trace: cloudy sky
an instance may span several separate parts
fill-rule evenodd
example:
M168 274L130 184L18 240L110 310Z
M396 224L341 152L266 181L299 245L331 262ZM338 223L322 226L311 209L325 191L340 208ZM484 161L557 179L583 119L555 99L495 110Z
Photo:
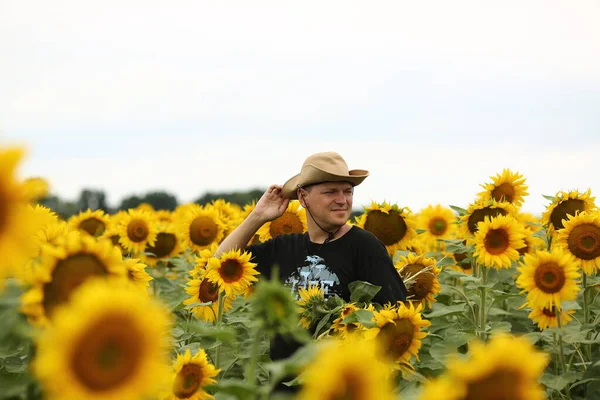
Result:
M369 169L372 175L355 191L355 206L385 200L418 210L430 203L466 206L489 178L507 167L524 174L531 189L524 210L539 213L548 202L540 196L562 190L591 188L594 195L600 192L600 1L393 1L387 2L319 1L309 2L107 1L103 2L0 0L0 144L22 144L29 148L22 175L44 175L50 182L54 193L73 200L82 188L104 189L114 206L125 196L163 189L174 193L181 202L190 201L207 191L224 191L262 187L282 182L298 172L304 159L313 152L333 150L342 154L351 168Z

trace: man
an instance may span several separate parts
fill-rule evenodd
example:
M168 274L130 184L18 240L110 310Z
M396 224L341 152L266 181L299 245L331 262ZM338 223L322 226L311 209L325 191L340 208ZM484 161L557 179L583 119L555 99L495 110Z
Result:
M315 285L321 286L329 297L335 293L348 302L350 295L347 285L356 280L366 281L382 288L373 300L379 304L392 303L406 299L406 289L383 243L369 232L347 223L352 210L354 186L359 185L370 173L365 170L350 170L342 157L334 152L324 152L311 155L305 160L300 173L288 180L283 186L271 185L262 196L251 213L221 244L217 250L215 256L236 248L245 248L253 254L252 261L257 263L257 269L263 276L270 277L273 265L279 266L279 278L293 289ZM246 246L262 225L279 217L285 212L291 199L298 199L307 212L307 233L280 235L264 243ZM271 348L271 359L285 358L290 355L296 347L277 341Z

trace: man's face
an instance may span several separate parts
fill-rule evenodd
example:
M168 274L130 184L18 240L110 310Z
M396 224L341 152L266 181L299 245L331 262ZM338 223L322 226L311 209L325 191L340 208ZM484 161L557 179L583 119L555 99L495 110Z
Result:
M319 223L329 225L330 228L334 227L338 227L345 224L349 218L352 211L353 195L353 186L347 182L326 182L309 187L307 190L301 190L301 195L305 196L302 206L306 202L312 214Z

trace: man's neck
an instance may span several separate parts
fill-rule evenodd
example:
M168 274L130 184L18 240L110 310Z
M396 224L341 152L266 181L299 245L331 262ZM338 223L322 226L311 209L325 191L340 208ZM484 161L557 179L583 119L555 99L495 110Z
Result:
M327 239L329 235L324 231L314 224L308 223L308 232L311 242L320 244L324 243ZM352 226L348 224L346 224L341 227L335 232L334 237L329 241L333 241L340 238L350 230ZM335 227L331 232L335 231Z

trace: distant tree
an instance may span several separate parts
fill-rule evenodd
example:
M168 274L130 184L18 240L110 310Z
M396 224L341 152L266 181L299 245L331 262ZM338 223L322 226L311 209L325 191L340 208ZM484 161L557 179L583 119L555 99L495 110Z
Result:
M62 219L66 220L79 212L79 205L75 202L70 202L61 200L58 196L54 195L50 195L38 201L38 204L49 208L58 214Z
M135 208L145 201L143 201L143 199L135 195L124 198L121 202L121 203L118 208L120 210L127 210L131 208Z
M243 206L252 202L253 200L256 201L260 198L266 189L254 189L247 191L225 192L216 193L212 192L207 192L203 195L194 201L194 203L204 205L218 199L222 199L231 203Z
M168 210L172 211L177 207L178 203L176 197L167 193L163 191L156 192L152 192L148 193L142 198L142 202L150 204L156 210Z
M106 212L110 212L109 208L106 202L106 196L104 191L99 190L86 189L82 190L77 203L79 211L84 211L88 209L95 210L101 209Z

